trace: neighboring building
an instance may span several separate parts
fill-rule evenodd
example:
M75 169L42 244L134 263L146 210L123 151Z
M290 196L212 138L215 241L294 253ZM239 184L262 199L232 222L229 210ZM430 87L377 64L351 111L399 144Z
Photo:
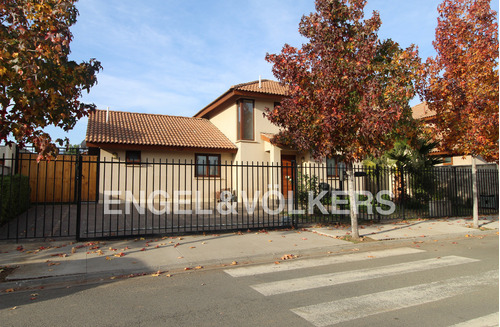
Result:
M13 169L14 169L14 165L16 156L16 146L17 145L14 144L10 145L1 145L0 148L0 175L10 175Z
M463 156L456 153L452 153L448 151L440 151L436 149L432 153L432 155L441 157L443 159L443 163L437 166L468 166L472 165L472 156ZM436 118L436 112L428 108L426 102L423 102L413 107L412 108L412 115L414 119L420 120L429 125L433 124ZM487 164L487 162L481 158L477 158L477 165L483 164Z

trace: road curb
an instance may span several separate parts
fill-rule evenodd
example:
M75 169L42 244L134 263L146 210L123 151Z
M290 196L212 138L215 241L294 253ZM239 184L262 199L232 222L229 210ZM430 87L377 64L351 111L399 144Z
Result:
M110 271L64 275L27 279L16 280L0 283L0 294L6 294L4 290L11 289L17 291L26 290L43 287L53 287L84 283L101 282L106 280L140 276L153 274L158 271L167 272L170 274L176 274L197 271L203 271L240 266L252 265L270 263L280 260L281 257L287 254L292 254L300 258L309 258L327 255L338 255L354 251L364 251L370 249L381 247L394 246L405 246L438 240L441 241L462 239L469 235L470 237L485 236L497 236L498 230L478 231L480 230L472 230L466 234L460 233L442 234L433 236L406 238L390 239L367 242L352 243L352 242L330 246L293 251L285 250L279 253L274 252L262 254L236 257L232 260L237 262L237 265L232 265L228 259L227 263L224 259L211 259L195 263L191 263L187 268L185 265L176 264L169 266L152 266L136 269L122 269L118 271ZM199 269L195 269L194 265L203 267ZM331 237L326 234L325 237ZM284 253L288 251L292 253Z

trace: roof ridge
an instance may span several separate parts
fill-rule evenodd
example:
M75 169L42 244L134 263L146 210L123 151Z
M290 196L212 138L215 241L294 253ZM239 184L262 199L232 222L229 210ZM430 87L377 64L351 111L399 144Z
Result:
M230 87L230 89L237 88L244 86L245 86L258 83L260 81L258 80L254 80L256 81L247 82L234 85ZM267 79L262 79L260 80L261 82L268 81L275 82L279 83L279 82Z
M180 118L192 119L208 121L209 120L205 118L193 117L189 116L171 115L162 114L154 113L147 113L135 112L116 110L109 110L109 112L118 113L134 114L138 115L157 116L167 117ZM104 109L95 109L95 111L101 111L105 112L108 110Z

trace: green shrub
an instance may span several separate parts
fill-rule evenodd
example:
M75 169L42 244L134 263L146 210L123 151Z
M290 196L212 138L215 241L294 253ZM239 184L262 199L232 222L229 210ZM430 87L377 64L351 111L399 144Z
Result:
M20 214L24 212L29 208L30 202L30 192L29 177L22 175L14 175L12 176L0 176L0 226L15 218Z

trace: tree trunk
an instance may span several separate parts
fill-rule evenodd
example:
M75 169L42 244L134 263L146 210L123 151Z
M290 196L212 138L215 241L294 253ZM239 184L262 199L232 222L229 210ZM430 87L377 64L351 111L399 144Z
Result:
M479 228L478 221L478 200L477 179L477 174L476 157L472 155L472 186L473 206L473 228Z
M353 240L359 240L358 222L358 218L354 186L354 169L352 163L348 163L347 166L348 171L347 182L348 180L347 186L349 195L351 226L351 236Z

